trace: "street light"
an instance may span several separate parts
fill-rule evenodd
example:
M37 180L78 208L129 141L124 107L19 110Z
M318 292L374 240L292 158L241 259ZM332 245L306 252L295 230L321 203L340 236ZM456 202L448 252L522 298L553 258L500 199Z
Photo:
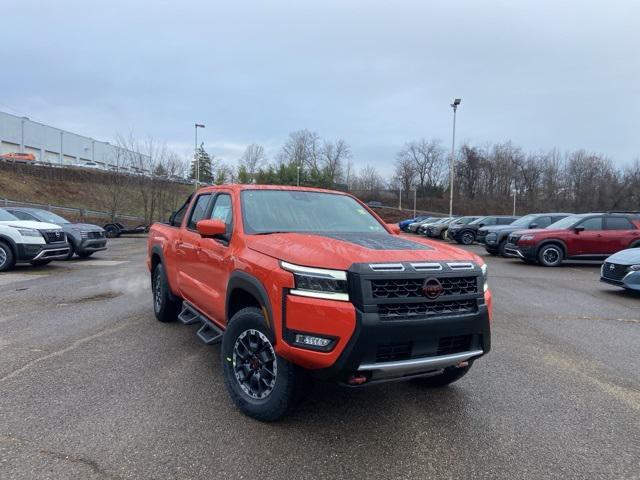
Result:
M200 179L200 169L198 153L198 128L205 128L204 124L195 123L195 138L194 155L196 167L196 178L195 187L196 191L199 187Z
M450 219L453 215L453 194L454 182L455 160L455 138L456 118L456 114L457 108L461 102L461 98L456 98L451 105L453 109L453 124L452 147L451 155L450 178L450 196L449 215Z

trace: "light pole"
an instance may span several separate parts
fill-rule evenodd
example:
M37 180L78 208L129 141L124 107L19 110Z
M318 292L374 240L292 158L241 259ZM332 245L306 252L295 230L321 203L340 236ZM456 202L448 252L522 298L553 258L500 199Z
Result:
M450 198L449 213L449 217L453 217L453 196L454 184L455 162L455 140L456 118L457 107L461 104L461 98L456 98L451 105L453 109L453 124L452 147L451 155L450 178Z
M417 185L414 189L414 196L413 213L413 218L417 217L416 216L416 212L417 194Z
M516 216L516 202L517 190L516 185L514 180L514 182L512 191L513 195L513 216Z
M195 189L197 191L199 187L200 179L200 168L198 152L198 128L205 128L204 124L195 123L195 135L194 154L196 174Z
M400 182L399 193L399 205L398 209L401 210L402 210L402 185Z

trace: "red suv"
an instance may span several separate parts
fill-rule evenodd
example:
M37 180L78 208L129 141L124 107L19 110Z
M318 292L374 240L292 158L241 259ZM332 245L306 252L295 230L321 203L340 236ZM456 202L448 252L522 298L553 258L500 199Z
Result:
M640 247L640 214L623 212L607 212L572 215L552 224L544 229L533 229L516 231L509 235L504 251L506 256L517 257L528 263L539 263L544 266L559 266L564 259L581 260L600 260L618 251L629 248Z

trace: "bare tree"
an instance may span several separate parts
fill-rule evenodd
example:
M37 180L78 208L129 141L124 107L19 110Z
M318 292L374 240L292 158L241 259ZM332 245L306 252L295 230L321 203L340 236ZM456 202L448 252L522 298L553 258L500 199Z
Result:
M351 158L351 150L348 144L343 139L339 139L334 142L328 141L323 142L321 154L323 167L331 184L337 183L342 179L344 163Z
M260 145L256 144L249 144L246 148L240 160L240 165L244 167L245 171L247 172L251 179L254 179L258 170L263 167L267 159L264 148Z
M406 196L408 193L415 184L416 176L416 164L409 158L402 155L398 155L395 164L394 176L396 181Z
M429 140L422 139L417 141L408 142L398 154L398 158L412 162L414 165L417 178L417 187L421 190L438 186L443 181L444 165L445 161L444 150L439 140Z
M319 143L320 139L316 133L305 129L290 133L289 138L282 147L278 157L278 163L299 168L302 177L305 170L313 174L319 173L319 162L320 152Z
M376 168L370 165L366 165L360 172L357 181L357 189L360 190L376 192L380 190L382 187L383 182Z

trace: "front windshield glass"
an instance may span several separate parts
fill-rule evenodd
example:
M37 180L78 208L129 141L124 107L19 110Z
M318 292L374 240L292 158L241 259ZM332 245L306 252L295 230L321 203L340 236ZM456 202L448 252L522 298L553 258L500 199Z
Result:
M469 223L469 225L472 225L482 223L486 219L490 217L481 217Z
M12 221L19 220L18 218L8 212L4 210L0 209L0 221Z
M70 223L69 221L62 217L51 212L44 210L38 210L35 214L41 221L55 224Z
M584 218L584 217L577 215L571 215L560 220L546 227L548 229L564 229L572 227L576 223Z
M289 190L246 190L241 193L241 198L245 231L250 234L280 232L322 232L388 233L381 223L367 211L364 207L351 197L343 195L320 192Z
M522 227L527 227L535 220L536 216L531 214L523 217L515 221L510 224L511 226Z

